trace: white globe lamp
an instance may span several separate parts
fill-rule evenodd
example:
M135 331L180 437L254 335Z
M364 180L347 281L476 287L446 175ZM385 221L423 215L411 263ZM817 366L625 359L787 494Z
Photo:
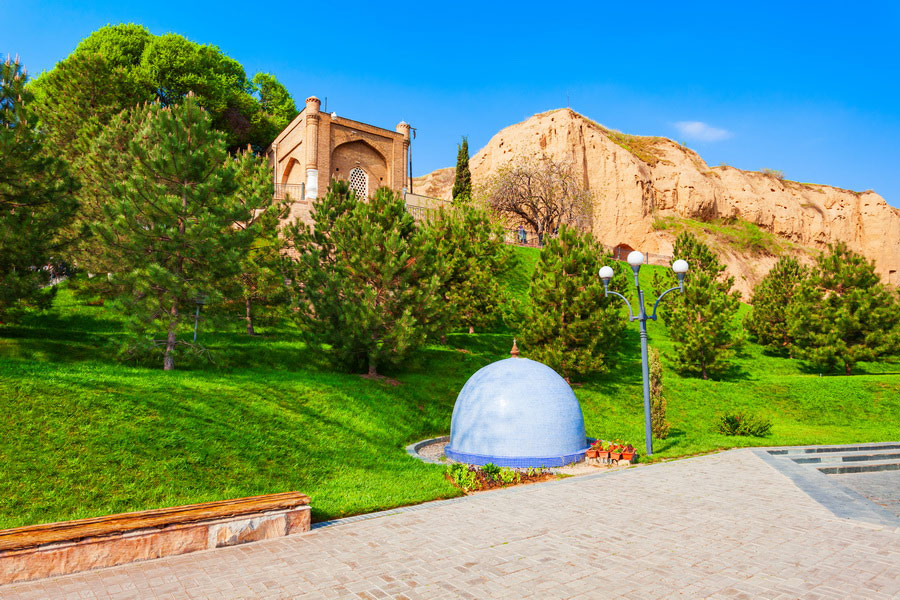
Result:
M629 253L627 260L628 264L634 268L639 267L644 263L644 255L640 252L635 250Z

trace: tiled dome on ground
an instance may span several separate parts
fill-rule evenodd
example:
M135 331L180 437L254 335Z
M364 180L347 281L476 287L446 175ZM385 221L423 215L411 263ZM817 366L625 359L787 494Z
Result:
M514 347L514 357L489 364L475 373L467 382L458 396L452 415L450 442L443 451L448 458L461 462L478 465L490 463L508 467L547 467L560 466L582 460L588 447L580 405L571 388L561 376L544 364L525 358L518 358Z

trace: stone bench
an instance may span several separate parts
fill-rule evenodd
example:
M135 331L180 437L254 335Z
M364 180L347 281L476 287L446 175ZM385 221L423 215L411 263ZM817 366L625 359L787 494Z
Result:
M0 530L0 584L36 579L145 560L267 539L308 531L310 527L309 497L296 491L113 515L94 518Z

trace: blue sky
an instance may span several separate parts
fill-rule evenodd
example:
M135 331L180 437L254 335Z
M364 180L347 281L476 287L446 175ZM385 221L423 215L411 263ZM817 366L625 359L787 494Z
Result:
M250 76L257 71L273 72L288 88L300 106L308 94L328 99L328 111L389 128L404 119L419 129L413 150L415 176L455 163L456 143L467 134L473 151L483 147L494 133L533 114L566 105L606 125L628 133L665 136L688 144L713 166L723 162L743 169L781 169L788 178L880 193L893 207L900 203L900 2L665 3L425 3L191 3L65 2L0 0L5 18L0 24L0 52L20 55L32 74L52 67L92 31L108 23L131 22L144 24L154 33L177 32L197 42L215 44L243 64Z

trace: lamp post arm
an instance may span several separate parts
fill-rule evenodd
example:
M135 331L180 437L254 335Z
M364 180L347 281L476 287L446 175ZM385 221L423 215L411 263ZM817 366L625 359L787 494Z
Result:
M650 318L655 321L657 320L657 308L660 302L664 296L673 291L678 290L683 291L683 284L670 288L663 292L657 299L654 305L653 312L652 316Z
M615 291L611 291L607 289L605 292L605 296L614 295L620 297L625 303L628 308L629 312L629 321L632 321L636 320L630 303L627 298L623 295Z

